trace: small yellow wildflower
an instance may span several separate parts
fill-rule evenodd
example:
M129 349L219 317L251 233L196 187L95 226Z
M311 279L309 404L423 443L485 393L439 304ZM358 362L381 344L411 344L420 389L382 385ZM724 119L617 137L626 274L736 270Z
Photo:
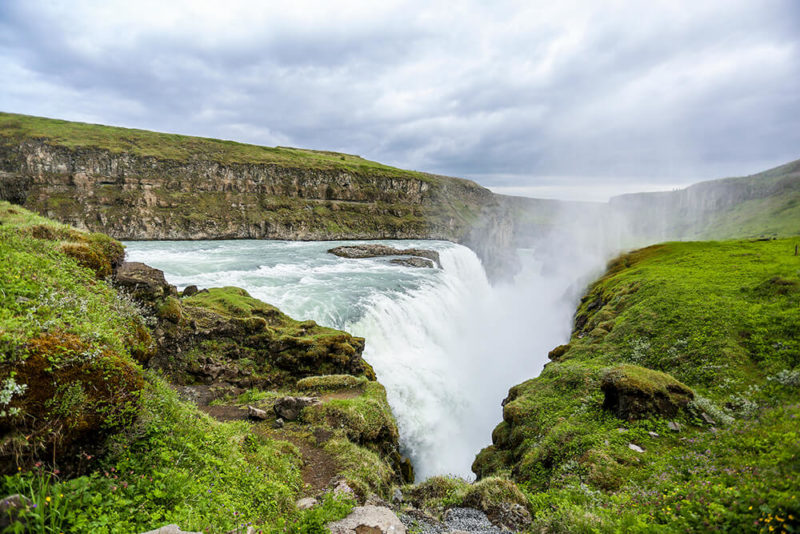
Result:
M795 519L794 518L794 516L790 514L789 516L788 514L788 519L791 520Z
M52 501L51 500L51 497L49 496L48 496L44 499L48 502Z
M752 510L752 506L749 506L748 510Z

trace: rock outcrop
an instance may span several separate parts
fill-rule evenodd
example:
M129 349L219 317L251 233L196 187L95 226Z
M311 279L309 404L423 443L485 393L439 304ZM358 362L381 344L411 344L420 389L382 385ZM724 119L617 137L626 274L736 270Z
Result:
M143 305L152 315L155 324L152 343L148 349L139 351L136 357L146 366L162 370L178 385L197 384L240 387L262 387L295 382L298 378L328 374L366 375L370 380L375 378L373 370L361 357L365 341L341 331L318 326L314 321L298 321L291 319L272 306L253 298L242 289L230 287L204 290L179 299L175 287L166 282L163 272L141 263L129 262L121 265L113 277L114 284Z
M69 139L48 135L56 121L0 113L0 200L8 200L75 227L102 232L120 240L189 239L240 239L333 240L356 239L444 239L473 247L485 263L490 276L513 265L513 218L503 198L468 180L397 169L349 155L285 148L271 148L105 127L102 136L92 135L92 125L69 124L76 129L88 132Z
M368 506L357 507L345 518L339 521L328 523L327 527L332 534L406 534L406 527L390 509L386 507L373 506L367 505Z
M312 397L290 397L283 397L277 400L274 405L273 408L276 415L284 420L291 421L298 419L303 408L314 405L319 403L319 399Z
M638 366L625 364L618 366L606 372L602 379L601 388L605 396L603 407L622 419L633 420L651 416L673 417L681 410L685 408L694 397L693 391L688 387L667 374Z
M328 252L337 256L347 258L369 258L387 256L412 256L412 258L406 259L397 259L392 261L399 263L402 262L408 262L415 259L426 259L430 262L423 264L401 263L414 267L432 266L431 262L442 269L439 253L433 250L414 248L404 249L400 249L378 244L363 244L361 245L341 246L330 249Z

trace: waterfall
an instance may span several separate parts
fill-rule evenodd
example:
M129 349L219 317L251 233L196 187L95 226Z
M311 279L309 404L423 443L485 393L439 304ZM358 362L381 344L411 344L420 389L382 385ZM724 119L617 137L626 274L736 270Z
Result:
M432 248L440 253L443 269L414 269L390 264L386 259L349 260L330 255L325 251L338 243L251 241L128 242L128 260L143 261L163 270L169 282L182 286L194 283L202 287L239 286L297 319L313 319L324 325L343 329L366 339L364 358L375 368L379 381L386 386L388 398L399 425L401 445L414 464L418 480L443 473L472 478L470 467L475 455L490 442L492 428L502 419L501 402L510 387L537 375L547 361L546 352L567 340L575 302L578 274L586 274L585 262L571 260L567 263L542 265L531 251L522 251L523 269L513 282L490 286L478 257L468 248L450 243L432 241L384 242L390 246Z
M501 419L501 401L510 386L537 375L546 361L547 351L568 338L572 303L562 304L569 284L566 280L542 276L540 267L529 254L523 275L510 284L490 286L479 261L471 250L455 245L440 252L444 270L441 277L415 290L399 294L382 293L371 296L367 313L361 319L345 328L367 340L364 357L373 365L380 380L385 386L398 423L404 452L412 458L419 480L438 474L452 474L470 478L472 461L479 450L489 444L492 429Z

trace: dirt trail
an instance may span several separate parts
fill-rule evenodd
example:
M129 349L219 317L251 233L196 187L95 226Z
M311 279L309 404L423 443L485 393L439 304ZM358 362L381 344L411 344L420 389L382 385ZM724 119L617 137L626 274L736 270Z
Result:
M272 439L287 441L297 446L300 451L303 461L301 473L304 484L303 496L315 496L327 487L330 481L340 473L340 468L335 458L322 448L323 441L318 440L304 432L294 432L290 430L270 428L267 423L260 423L255 425L256 432Z
M303 462L301 474L304 483L303 496L315 496L328 486L329 481L340 473L340 468L334 457L321 447L329 437L322 433L316 438L308 433L299 430L295 431L284 428L278 429L271 428L272 421L255 422L252 428L255 432L271 439L287 441L296 446L300 451ZM202 411L222 422L247 419L247 410L236 406L227 405L199 406ZM360 393L356 391L342 391L321 396L322 403L334 399L356 398Z

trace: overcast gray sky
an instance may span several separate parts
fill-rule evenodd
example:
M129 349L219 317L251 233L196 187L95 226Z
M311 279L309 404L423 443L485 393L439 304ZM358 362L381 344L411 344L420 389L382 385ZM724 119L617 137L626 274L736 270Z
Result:
M614 193L668 188L710 178L747 174L800 157L800 2L791 0L589 1L454 2L421 1L305 2L236 1L65 1L3 0L0 4L0 110L67 119L229 139L267 145L286 145L348 152L404 168L468 177L497 190L554 198L603 199Z

